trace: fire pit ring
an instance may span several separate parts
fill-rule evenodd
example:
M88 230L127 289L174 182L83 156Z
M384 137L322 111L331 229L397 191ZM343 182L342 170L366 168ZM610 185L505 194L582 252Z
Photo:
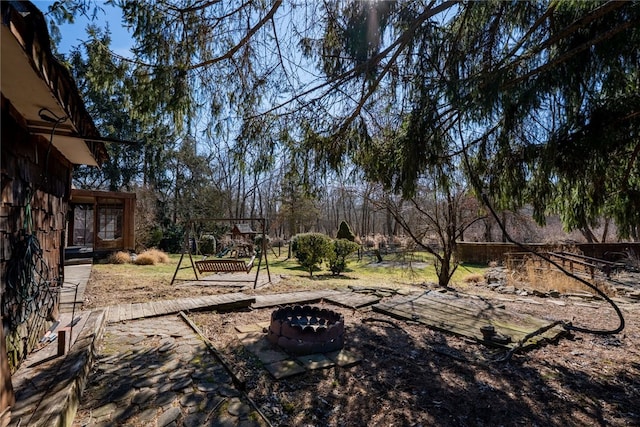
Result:
M294 355L305 355L317 353L324 353L342 349L344 345L344 317L340 314L330 310L313 306L288 306L272 312L270 326L268 332L268 338L271 343Z

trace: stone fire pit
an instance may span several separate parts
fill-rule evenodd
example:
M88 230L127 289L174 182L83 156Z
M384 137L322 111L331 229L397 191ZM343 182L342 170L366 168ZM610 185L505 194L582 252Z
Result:
M312 306L289 306L277 310L272 313L270 326L268 332L268 338L270 342L295 355L305 355L317 353L324 353L342 349L344 345L344 319L342 315L333 311Z

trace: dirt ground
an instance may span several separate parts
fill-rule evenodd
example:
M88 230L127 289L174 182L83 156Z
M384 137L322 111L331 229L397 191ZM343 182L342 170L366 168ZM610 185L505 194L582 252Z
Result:
M344 314L346 329L346 349L361 356L361 364L347 368L330 368L276 381L239 342L234 325L268 322L273 309L225 313L193 313L189 314L234 369L246 379L249 396L273 426L480 426L520 425L533 426L640 426L640 302L627 300L618 304L627 324L622 332L614 335L597 335L581 332L574 332L552 344L514 355L507 361L498 361L506 355L453 335L428 329L422 325L393 319L371 311L346 309L331 305L327 307ZM612 308L602 301L586 301L576 297L561 296L551 303L549 298L500 294L490 290L485 282L465 285L464 293L475 294L505 306L509 310L549 320L564 320L579 326L597 329L615 329L617 318ZM108 292L102 292L93 284L87 291L92 306L108 305L126 290L110 286ZM291 291L285 279L276 284L253 292L273 293ZM184 292L172 290L171 297L191 296L186 288ZM209 294L226 290L206 288ZM129 300L137 297L127 291Z

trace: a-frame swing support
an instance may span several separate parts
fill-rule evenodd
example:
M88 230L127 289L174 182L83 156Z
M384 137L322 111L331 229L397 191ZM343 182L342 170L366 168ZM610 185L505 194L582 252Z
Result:
M176 281L195 281L218 282L253 282L253 289L256 289L263 258L264 256L265 265L268 277L268 283L270 283L271 279L266 250L266 220L263 218L252 218L199 218L188 221L183 243L181 256L171 281L171 286ZM262 237L261 242L260 254L257 265L255 277L251 280L228 279L228 277L221 280L201 278L197 271L191 248L190 240L192 229L194 224L204 222L224 222L248 222L252 223L256 222L260 224ZM183 269L190 269L194 272L195 279L180 279L176 278L179 271ZM188 254L190 265L183 267L181 266L186 254Z

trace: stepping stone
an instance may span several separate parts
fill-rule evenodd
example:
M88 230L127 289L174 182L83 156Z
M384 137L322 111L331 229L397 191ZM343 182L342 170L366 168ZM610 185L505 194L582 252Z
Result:
M192 384L193 382L192 378L188 377L187 377L175 383L171 388L172 391L177 391L182 390L186 388Z
M157 421L157 427L164 427L170 424L179 418L182 414L180 408L176 407L172 407L160 415Z
M131 402L135 405L140 405L148 401L156 396L156 392L153 389L149 388L142 388L135 394Z
M199 381L199 382L195 384L195 386L199 391L204 392L213 392L217 390L219 386L217 383L206 381Z
M297 360L301 362L306 369L311 370L322 369L334 366L335 364L332 360L328 359L325 355L318 353L316 354L306 355L297 357Z
M197 406L203 403L205 399L205 395L203 394L189 393L190 394L185 394L180 400L180 402L181 406L186 407Z
M175 392L170 391L166 391L166 392L161 393L156 397L156 401L155 402L158 407L167 405L173 402L174 399L176 399L177 395Z
M154 420L157 414L157 409L158 408L154 407L153 408L149 408L138 414L138 419L143 425L147 425L153 420Z
M251 411L251 407L243 402L238 398L231 398L228 405L227 410L229 414L236 417L241 416L247 416Z
M269 364L275 362L282 361L290 357L285 352L266 348L268 349L260 349L254 352L254 353L263 364Z
M284 360L265 365L265 367L270 374L276 379L281 379L289 377L300 374L306 372L305 368L299 364L292 360Z

